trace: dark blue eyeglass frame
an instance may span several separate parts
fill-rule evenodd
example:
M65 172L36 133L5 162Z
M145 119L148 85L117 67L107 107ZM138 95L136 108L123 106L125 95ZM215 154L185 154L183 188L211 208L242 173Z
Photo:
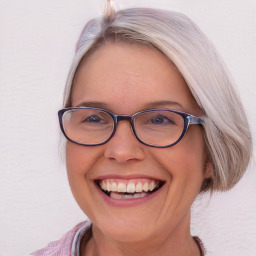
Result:
M58 111L58 115L60 127L63 134L66 138L68 140L76 144L86 146L93 146L102 145L108 142L114 135L116 131L117 125L119 121L126 120L130 122L133 132L135 136L141 143L146 145L148 146L160 148L165 148L173 146L176 144L183 138L187 131L190 124L202 125L205 121L203 119L187 113L179 111L167 109L150 109L138 112L130 116L128 115L117 115L107 110L99 108L89 107L68 107L70 108L65 108ZM106 113L112 117L114 122L114 127L112 132L108 139L100 143L90 144L83 143L75 141L68 137L65 131L63 123L63 116L65 112L72 110L78 110L80 109L88 109L101 111ZM183 118L184 122L184 127L182 132L179 138L174 143L166 145L155 145L148 143L145 142L139 138L136 132L134 122L135 117L139 115L145 113L152 112L155 111L166 111L175 113L179 115Z

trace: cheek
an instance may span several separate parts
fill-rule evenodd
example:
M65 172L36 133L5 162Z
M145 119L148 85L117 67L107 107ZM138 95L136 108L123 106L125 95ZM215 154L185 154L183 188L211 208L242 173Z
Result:
M206 146L204 140L202 131L200 127L198 126L191 126L190 129L185 136L181 144L179 146L178 144L177 152L179 152L182 157L182 159L181 159L183 163L189 165L192 169L192 170L196 171L200 174L203 175L203 171L205 163L207 156L206 151L207 153Z
M92 181L90 178L93 171L92 171L98 159L101 154L99 148L100 147L88 147L77 145L71 142L67 142L66 147L66 166L68 178L71 190L75 199L80 207L85 213L86 215L91 216L91 209L90 209L93 204L93 198L87 195L92 193L91 191L92 185Z
M84 195L88 194L90 190L92 179L91 179L93 172L94 167L99 160L101 153L100 147L89 147L81 146L67 141L66 148L66 166L68 179L71 190L75 198L79 205L83 208L81 202L86 201Z
M188 131L184 138L179 143L172 147L161 150L156 150L156 155L158 162L162 164L167 171L169 172L173 179L183 180L184 184L187 182L189 183L193 180L194 184L201 185L203 178L203 173L204 167L206 160L206 149L201 130L195 128L193 132Z
M88 172L92 167L94 165L100 154L99 151L99 146L98 148L94 147L87 147L75 144L68 141L66 145L66 164L68 175L83 175L81 176L87 175Z

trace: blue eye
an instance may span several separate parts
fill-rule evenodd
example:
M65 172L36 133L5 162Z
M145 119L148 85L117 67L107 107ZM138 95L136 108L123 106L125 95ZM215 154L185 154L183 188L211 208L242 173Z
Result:
M84 122L99 123L102 121L102 118L97 115L92 115L88 117L84 120Z
M172 120L169 118L165 116L161 115L157 115L156 117L152 117L151 119L151 123L154 124L158 125L167 124L174 124L173 120Z

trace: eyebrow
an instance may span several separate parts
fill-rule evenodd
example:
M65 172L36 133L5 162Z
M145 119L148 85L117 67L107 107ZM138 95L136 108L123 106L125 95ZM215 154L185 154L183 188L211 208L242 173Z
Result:
M100 108L104 109L107 108L108 104L101 102L94 101L91 101L87 102L83 102L75 106L78 107L91 107Z
M145 107L148 108L158 108L168 106L177 106L182 108L183 107L180 103L173 101L167 100L163 100L161 101L156 101L145 104Z
M151 102L144 104L142 110L158 108L171 107L175 106L183 109L183 107L180 103L173 101L165 100L161 100L163 101L157 101ZM75 106L78 107L91 107L104 109L109 110L111 110L110 106L107 103L94 101L89 101L85 102L82 102Z

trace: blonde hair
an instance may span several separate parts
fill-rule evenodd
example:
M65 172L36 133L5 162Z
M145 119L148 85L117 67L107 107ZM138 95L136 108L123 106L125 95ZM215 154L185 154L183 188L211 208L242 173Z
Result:
M187 17L180 13L163 10L140 8L123 9L115 12L111 1L107 1L105 15L99 18L94 19L88 22L82 32L76 46L76 52L70 70L66 84L64 99L64 107L70 106L70 101L72 90L72 82L76 71L82 59L87 57L108 40L123 41L132 42L151 46L156 48L169 58L172 63L176 66L186 82L188 87L204 114L205 120L203 127L210 160L213 166L213 176L203 184L202 190L226 190L232 188L242 177L248 165L252 152L252 141L247 118L240 100L233 86L233 82L230 75L221 58L216 51L212 44L197 26Z

